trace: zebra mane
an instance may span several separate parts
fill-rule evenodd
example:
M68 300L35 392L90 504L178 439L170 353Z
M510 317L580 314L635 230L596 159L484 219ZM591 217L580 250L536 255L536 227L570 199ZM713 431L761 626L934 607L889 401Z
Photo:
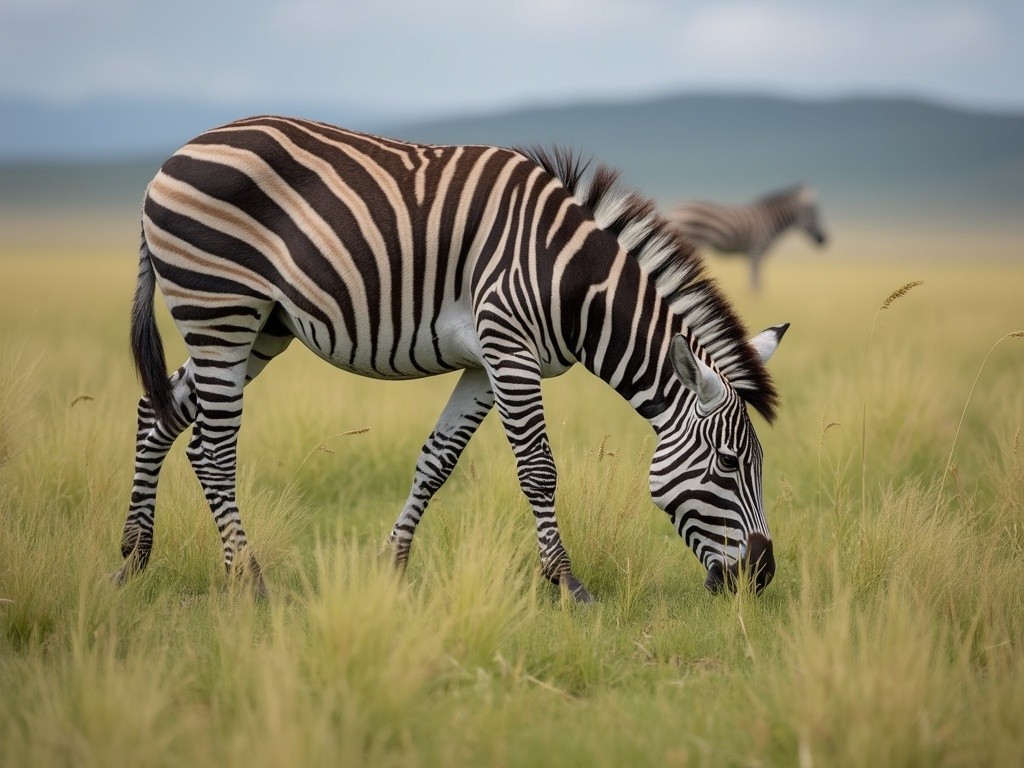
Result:
M709 355L720 372L737 392L770 423L774 420L778 405L778 396L767 370L747 340L749 335L733 308L706 271L703 256L690 241L661 216L654 201L619 183L620 172L599 164L587 178L590 162L571 149L556 147L552 150L533 146L517 149L558 179L583 208L590 212L600 228L613 234L655 284L656 289L682 320L690 335Z
M813 196L813 191L805 184L797 184L765 194L755 200L755 204L766 204L791 200L795 202L803 202L805 197L809 196Z

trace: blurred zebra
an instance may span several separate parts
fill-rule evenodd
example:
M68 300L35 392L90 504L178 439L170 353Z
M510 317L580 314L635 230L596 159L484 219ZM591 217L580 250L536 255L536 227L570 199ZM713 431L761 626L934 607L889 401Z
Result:
M336 367L382 380L414 378L463 369L462 375L419 456L409 496L389 538L397 565L404 567L417 524L481 421L496 404L516 461L521 487L534 513L543 575L586 602L591 596L572 572L554 514L556 472L545 427L540 382L579 362L618 391L653 427L658 439L650 474L651 493L708 571L707 588L735 587L741 569L760 591L775 573L772 545L762 511L761 450L746 410L746 402L772 421L778 397L763 364L774 351L787 326L773 327L749 340L729 304L705 277L701 258L657 216L653 202L617 191L616 174L603 168L586 177L584 164L569 152L520 151L486 146L428 146L380 138L306 120L264 116L234 122L195 137L166 162L148 187L143 206L139 272L131 321L133 355L146 392L139 404L134 487L121 545L125 564L116 576L118 582L145 566L151 553L158 472L172 441L194 423L187 451L221 534L227 571L247 575L262 592L260 569L247 543L235 499L236 448L244 387L295 338ZM169 378L153 313L154 287L158 283L190 356Z
M750 260L752 286L755 291L760 289L760 277L761 263L771 245L783 232L792 227L801 228L819 246L826 244L826 236L820 225L816 192L806 184L765 195L747 206L730 206L698 201L683 202L668 210L667 218L698 246L705 246L724 253L745 254Z

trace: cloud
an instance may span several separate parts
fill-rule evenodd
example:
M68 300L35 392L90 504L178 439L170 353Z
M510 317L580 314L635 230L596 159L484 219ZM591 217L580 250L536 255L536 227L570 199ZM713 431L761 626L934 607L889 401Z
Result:
M539 38L559 38L571 46L582 36L598 30L613 34L623 22L641 23L652 6L650 0L628 3L621 0L525 0L504 4L483 3L478 0L438 0L428 3L411 0L378 0L372 3L339 3L328 0L295 0L275 4L268 15L269 27L291 40L321 41L396 35L407 39L412 33L425 39L442 40L451 47L472 46L478 40L503 49L508 43L529 45Z
M470 109L525 102L698 88L767 89L796 93L919 90L953 98L1023 104L1024 52L1012 32L1024 25L1024 6L1017 0L986 0L977 3L864 0L856 6L836 0L770 2L739 0L678 3L671 0L539 0L497 4L468 0L377 0L371 4L330 0L255 0L224 2L137 3L130 0L0 0L0 92L68 99L104 95L178 95L218 101L289 98L296 101L387 105L395 109Z
M751 87L775 87L783 90L824 92L855 88L867 90L922 90L942 94L946 80L967 71L979 77L991 64L992 52L1013 45L1001 39L990 9L972 5L894 5L884 10L867 5L834 7L826 4L783 4L769 6L751 1L706 5L674 26L673 66L688 80L712 86Z

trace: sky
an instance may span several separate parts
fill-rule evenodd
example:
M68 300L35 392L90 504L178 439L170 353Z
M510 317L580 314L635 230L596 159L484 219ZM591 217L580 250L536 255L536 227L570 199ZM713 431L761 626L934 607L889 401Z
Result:
M110 97L176 98L221 104L289 103L345 105L397 115L430 115L572 101L635 98L686 91L766 92L803 98L882 94L920 96L962 106L1024 111L1024 3L1019 0L909 0L811 1L525 0L497 3L482 0L366 0L362 3L321 0L173 0L0 0L0 96L69 104Z

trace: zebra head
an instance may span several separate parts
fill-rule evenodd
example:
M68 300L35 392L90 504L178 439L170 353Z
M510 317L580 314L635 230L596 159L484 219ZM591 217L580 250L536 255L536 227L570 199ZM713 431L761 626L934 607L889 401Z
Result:
M796 224L807 233L810 238L820 247L825 245L828 237L821 226L816 191L808 186L801 186L798 191Z
M741 573L747 576L758 594L773 578L775 571L773 546L763 512L762 489L762 450L740 394L720 374L695 355L684 335L678 334L671 339L669 353L674 373L686 388L658 430L659 440L650 471L650 487L653 501L669 515L677 531L708 571L705 588L717 593L725 587L736 590ZM766 329L748 342L763 363L772 356L789 324Z

